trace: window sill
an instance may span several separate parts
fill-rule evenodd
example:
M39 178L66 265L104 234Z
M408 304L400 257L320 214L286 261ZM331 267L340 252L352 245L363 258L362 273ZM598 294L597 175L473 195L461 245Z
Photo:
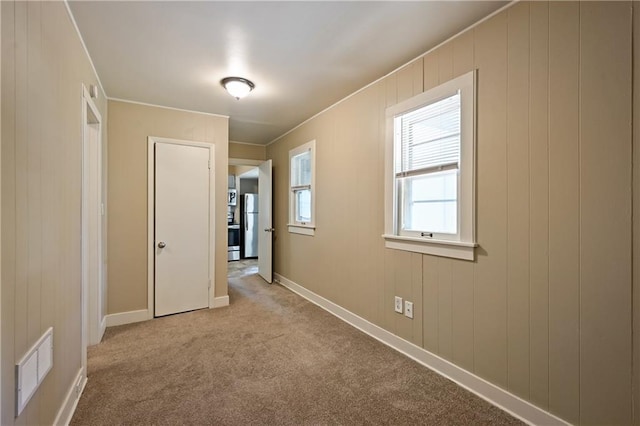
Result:
M290 233L294 233L303 235L314 236L315 234L315 226L307 225L300 225L288 224L288 230Z
M387 234L381 235L385 240L385 247L393 249L409 251L426 254L472 261L475 260L475 248L479 244L465 242L431 239L427 240L418 238L408 237Z

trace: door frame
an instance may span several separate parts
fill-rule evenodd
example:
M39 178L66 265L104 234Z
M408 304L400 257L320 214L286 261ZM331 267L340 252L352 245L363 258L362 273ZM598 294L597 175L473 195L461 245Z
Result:
M87 354L87 348L89 344L98 344L106 328L106 310L101 318L97 318L100 307L96 299L99 294L105 295L104 288L106 282L104 278L104 224L105 220L104 207L104 180L102 126L102 120L101 115L87 88L83 83L82 88L82 145L81 149L82 155L81 186L81 276L82 284L81 288L82 298L82 369L86 376ZM89 231L88 224L88 176L87 139L88 135L87 128L89 124L87 118L89 111L96 119L98 123L90 123L97 126L98 164L99 170L98 197L100 201L97 229L98 247L98 256L97 269L98 277L97 288L89 287L88 268L88 248L87 243Z
M247 159L228 157L228 166L253 166L258 167L265 162L271 159L260 160L252 159ZM273 261L273 255L274 251L273 240L273 234L272 237L272 263ZM272 188L271 192L272 204L273 206L273 182L272 184ZM273 228L273 212L271 212L272 226ZM268 282L266 279L264 280L270 284L274 281ZM272 277L273 275L273 267L272 269Z
M210 143L184 140L152 136L148 136L148 185L147 189L148 195L147 211L148 215L147 246L148 274L148 301L147 303L148 319L155 318L155 152L154 148L156 143L161 143L191 146L205 148L209 150L209 254L208 258L209 264L209 277L208 306L210 309L215 307L214 302L215 252L215 167L214 157L215 145Z

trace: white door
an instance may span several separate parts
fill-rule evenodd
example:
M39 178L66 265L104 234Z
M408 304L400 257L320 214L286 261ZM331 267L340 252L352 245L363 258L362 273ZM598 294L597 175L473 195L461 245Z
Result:
M272 213L272 160L267 160L259 165L258 189L259 197L259 210L258 247L258 272L268 283L272 283L272 238L273 234Z
M209 214L209 172L209 149L204 147L166 143L155 143L155 317L209 307Z

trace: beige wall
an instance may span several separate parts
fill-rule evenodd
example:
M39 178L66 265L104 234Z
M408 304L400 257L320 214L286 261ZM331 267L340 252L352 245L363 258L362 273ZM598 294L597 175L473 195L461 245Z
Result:
M634 7L633 12L634 40L633 46L634 50L633 67L634 72L633 79L633 167L633 251L633 283L632 293L633 297L633 368L632 386L634 390L633 399L634 416L633 425L640 425L640 273L636 272L640 270L640 213L640 167L640 122L640 76L640 29L640 9ZM634 6L639 4L634 1Z
M241 159L258 160L266 160L266 147L261 145L250 144L238 142L230 141L229 144L229 158Z
M252 170L256 168L258 166L245 166L241 165L233 166L235 165L230 165L228 169L229 169L229 174L235 175L237 180L238 176L242 174ZM236 185L237 187L237 183L236 181Z
M109 160L108 177L109 182L108 233L109 260L108 309L109 314L147 309L147 174L148 136L153 136L210 143L214 145L215 165L215 274L214 293L216 297L227 296L227 224L226 219L227 199L228 147L228 119L224 117L117 101L109 101L109 133L110 141L108 153Z
M627 424L632 421L631 354L631 33L631 3L520 2L334 107L267 147L267 157L274 160L275 271L345 308L572 423ZM477 202L477 260L471 262L385 249L382 238L384 218L384 116L385 108L477 67L478 71ZM288 150L313 139L317 142L317 228L315 238L286 232L287 208ZM392 311L395 294L415 303L413 321Z
M2 308L1 312L2 342L1 346L2 424L52 424L81 366L81 192L82 130L81 86L98 83L63 2L20 2L2 1L2 154ZM54 328L54 363L53 368L19 418L15 419L14 365L49 326ZM103 92L97 102L106 130L107 106ZM106 131L102 142L106 143Z
M1 268L2 260L1 250L2 244L1 245L2 213L2 198L1 194L2 180L1 178L2 174L2 158L1 154L2 150L2 129L1 125L2 119L2 115L0 111L0 321L2 317L2 272ZM2 359L2 327L0 324L0 383L2 383L2 372L4 368L1 361ZM1 92L2 94L2 75L1 71L2 67L2 54L0 49L0 99L2 99ZM0 5L0 46L2 46L2 8ZM2 403L0 402L0 423L3 419L2 415L3 410L2 407ZM2 400L3 386L0 384L0 401Z

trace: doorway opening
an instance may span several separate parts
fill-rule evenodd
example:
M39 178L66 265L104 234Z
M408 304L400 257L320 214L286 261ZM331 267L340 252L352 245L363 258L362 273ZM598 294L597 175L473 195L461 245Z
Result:
M236 193L236 202L227 206L227 214L229 229L229 261L234 262L243 259L258 259L258 226L260 190L258 186L258 168L251 166L229 166L229 190Z
M257 272L268 283L272 283L272 246L273 242L272 211L272 161L229 159L228 189L229 193L227 212L229 233L228 244L228 277L231 278Z

